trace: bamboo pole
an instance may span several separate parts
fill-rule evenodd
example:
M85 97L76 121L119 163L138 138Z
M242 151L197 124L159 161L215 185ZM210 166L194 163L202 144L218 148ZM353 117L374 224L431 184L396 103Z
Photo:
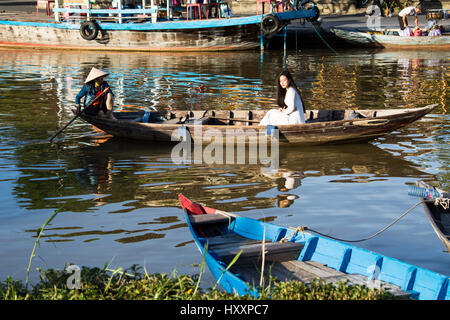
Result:
M49 142L52 142L54 138L58 135L64 130L75 120L88 108L90 107L101 97L109 90L109 87L108 87L104 90L103 90L101 94L100 94L91 101L82 111L78 113L61 129L52 136L49 140Z

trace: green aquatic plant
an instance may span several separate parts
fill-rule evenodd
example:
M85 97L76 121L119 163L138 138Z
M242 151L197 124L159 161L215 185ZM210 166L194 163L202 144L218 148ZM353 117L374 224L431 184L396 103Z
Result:
M38 228L36 235L36 239L30 256L26 274L26 280L25 289L29 288L28 287L29 281L29 274L31 267L32 261L35 255L36 249L39 244L39 241L41 237L45 228L56 216L59 212L61 212L64 206L60 208L54 211L54 212L44 223L40 228Z
M258 287L259 297L255 298L249 295L240 296L236 294L228 293L216 288L217 284L212 288L199 288L199 281L200 275L170 275L163 273L159 273L150 275L146 272L142 273L139 268L135 265L125 271L120 268L113 270L105 268L95 268L81 267L81 285L79 289L68 289L67 280L70 275L65 271L50 269L45 271L41 270L40 281L29 289L21 282L8 278L0 283L0 300L7 300L250 300L254 299L265 300L375 300L395 299L394 297L382 290L371 289L360 285L351 285L343 282L336 284L326 283L322 280L315 280L308 284L297 281L290 281L282 282L272 279L270 285L265 287Z

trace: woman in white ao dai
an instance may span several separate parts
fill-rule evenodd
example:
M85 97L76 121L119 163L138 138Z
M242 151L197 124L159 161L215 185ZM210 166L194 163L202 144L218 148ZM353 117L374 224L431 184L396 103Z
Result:
M301 124L305 123L304 110L303 102L293 79L288 71L283 71L278 78L277 85L277 102L280 107L279 109L273 109L268 111L259 124L260 126L275 125Z

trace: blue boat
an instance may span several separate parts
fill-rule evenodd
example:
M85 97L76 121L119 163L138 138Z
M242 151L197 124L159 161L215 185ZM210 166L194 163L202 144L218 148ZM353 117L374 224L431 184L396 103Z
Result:
M190 231L211 272L225 291L242 295L249 294L257 298L258 292L254 287L260 284L261 273L257 270L265 270L280 281L292 279L308 283L317 278L323 279L327 283L336 283L345 281L349 284L365 285L370 288L382 288L394 296L422 300L450 300L449 277L414 265L345 243L316 235L301 229L297 230L236 215L197 204L180 194L179 198ZM238 254L237 261L233 261Z
M304 3L310 0L303 0L303 6L295 0L284 0L273 5L269 13L246 16L234 16L225 0L216 0L207 4L188 4L182 7L162 7L153 4L149 7L126 9L120 3L118 8L108 8L92 9L89 0L75 1L74 5L59 7L61 0L55 2L56 6L53 10L55 17L54 21L25 14L12 14L0 19L0 46L42 49L127 51L221 51L254 49L262 45L264 40L283 30L292 20L301 19L316 20L320 14L316 6ZM196 20L191 15L193 9L196 13Z

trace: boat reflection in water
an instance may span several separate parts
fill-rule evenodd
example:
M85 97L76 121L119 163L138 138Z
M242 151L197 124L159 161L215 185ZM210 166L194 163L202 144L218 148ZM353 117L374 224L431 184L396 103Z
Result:
M427 177L427 174L417 169L413 163L391 154L371 144L364 144L303 148L280 148L279 168L273 168L257 163L253 165L259 154L250 154L251 148L246 149L245 163L235 164L226 163L225 154L221 163L201 163L192 161L177 165L171 159L173 146L154 145L110 139L96 147L82 147L80 159L83 162L76 164L78 170L64 179L65 189L74 189L81 194L95 193L99 200L83 201L87 208L107 203L119 202L128 199L135 199L129 206L129 210L145 207L153 207L176 206L177 196L181 189L185 195L194 195L201 201L208 200L214 204L219 202L222 208L231 211L237 211L273 207L282 198L296 200L294 190L301 192L301 180L310 177L330 177L331 181L355 183L378 181L392 177ZM276 195L268 196L258 196L268 190L276 190ZM203 146L201 151L205 152L208 146ZM72 174L76 176L76 180L71 179Z

